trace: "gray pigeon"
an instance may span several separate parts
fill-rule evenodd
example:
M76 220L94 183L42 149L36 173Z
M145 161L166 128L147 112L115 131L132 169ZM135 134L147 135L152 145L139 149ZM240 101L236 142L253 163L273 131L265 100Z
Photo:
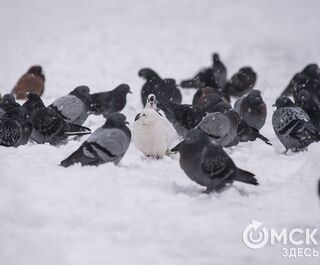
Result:
M231 145L234 141L237 135L237 129L240 122L240 117L237 115L232 115L232 112L221 113L216 111L215 113L211 113L206 115L198 125L196 128L200 130L208 136L212 140L217 144L226 147Z
M260 134L258 130L250 126L242 119L238 113L233 110L229 110L222 112L209 114L201 121L197 127L213 140L216 143L222 146L226 147L235 146L240 142L255 141L257 138L265 142L266 144L271 145L267 138Z
M126 116L120 113L113 113L108 116L105 124L100 128L99 128L82 144L78 150L77 150L67 158L61 162L61 166L66 167L70 166L76 163L81 163L82 166L89 165L93 165L97 166L104 163L111 162L118 164L126 152L129 146L131 139L131 133L129 129L126 125Z
M32 130L32 124L27 120L29 119L27 110L24 108L19 106L15 106L17 107L12 108L7 112L0 119L0 145L3 146L9 147L11 146L16 147L27 144L29 140Z
M209 138L199 130L192 130L188 132L186 139L171 150L173 152L179 151L180 155L180 165L188 177L200 185L206 187L206 192L219 191L228 184L233 183L233 181L238 181L254 185L259 185L253 174L247 171L237 168L237 167L221 146L211 143Z
M315 127L311 121L308 115L302 108L295 106L293 102L289 98L283 97L279 97L274 105L277 107L276 111L273 113L272 122L274 130L281 143L285 146L286 152L290 149L294 151L298 151L306 147L312 143L320 140L320 136Z
M239 99L235 102L234 109L242 118L242 119L246 121L248 125L259 130L262 128L265 123L266 119L267 113L266 105L261 96L261 92L258 90L251 90L250 93L243 97Z
M89 87L85 86L78 86L71 92L67 95L61 97L55 100L49 107L60 114L67 122L70 122L75 124L82 125L88 117L91 104L92 104L92 100L90 95L90 91Z

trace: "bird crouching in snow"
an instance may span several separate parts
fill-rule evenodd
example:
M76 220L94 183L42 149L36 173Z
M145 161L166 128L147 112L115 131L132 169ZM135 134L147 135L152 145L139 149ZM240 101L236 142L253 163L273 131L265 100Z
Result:
M45 106L40 97L37 94L31 93L28 96L28 100L24 103L22 107L26 108L29 113L30 117L29 119L33 126L33 129L31 135L31 139L35 142L40 144L49 143L52 145L56 145L61 143L65 140L70 136L76 136L83 135L91 133L90 129L76 124L66 122L60 115L51 109L46 107Z
M170 135L168 126L168 122L164 116L163 116L157 111L153 109L149 109L145 108L136 116L134 121L132 135L133 133L133 142L137 149L139 149L146 157L157 158L155 159L163 158L165 154L169 154Z
M245 96L239 99L235 102L234 109L242 118L248 125L258 130L260 130L263 126L265 124L267 113L266 105L261 96L261 92L258 90L252 90Z
M175 80L171 78L167 78L163 79L153 70L149 68L142 68L137 74L146 81L141 90L141 99L144 107L145 105L149 94L153 94L160 100L164 100L180 104L182 101L182 95L176 84Z
M27 97L28 93L34 93L39 95L41 97L44 92L45 77L41 66L37 65L30 67L26 73L18 80L11 93L18 99L20 100L28 98Z
M111 113L108 117L105 123L102 127L97 129L79 148L67 158L61 162L61 166L68 167L76 163L80 163L82 166L91 165L97 166L104 163L113 162L114 164L118 164L125 154L129 146L131 139L131 134L130 129L125 125L129 123L126 120L126 116L121 113Z
M55 100L49 107L50 108L58 113L68 122L74 123L80 125L84 123L88 116L92 104L92 100L89 87L85 86L78 86L72 91L67 95L61 97Z
M318 142L320 139L319 133L311 121L309 116L302 108L295 106L293 102L289 98L285 97L281 97L276 100L274 106L277 108L274 112L272 118L272 124L275 132L280 142L284 145L286 149L285 153L289 150L295 151L299 151L305 148L314 142Z
M237 181L253 185L259 185L253 174L247 171L241 169L236 166L233 161L223 149L221 146L211 143L209 138L201 131L196 129L189 131L184 140L171 150L173 152L180 152L180 165L188 177L200 185L206 187L206 192L220 191L227 185Z
M27 110L19 106L17 106L12 108L7 112L0 119L0 145L8 147L11 146L16 147L27 144L29 140L32 130L32 125L29 121L29 118Z
M132 93L129 86L125 84L121 84L114 89L110 91L102 92L91 94L92 101L91 110L89 111L95 115L101 115L101 114L106 118L107 118L109 114L115 112L119 112L125 107L127 100L126 98L128 93L132 94Z

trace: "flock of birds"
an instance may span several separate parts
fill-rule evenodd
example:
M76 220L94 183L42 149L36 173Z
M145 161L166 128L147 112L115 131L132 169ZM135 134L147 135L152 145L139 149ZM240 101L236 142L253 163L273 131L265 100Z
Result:
M251 67L243 67L228 80L227 69L217 53L214 52L212 65L199 71L196 75L178 84L171 78L162 78L150 68L141 69L138 74L145 82L141 90L141 100L144 107L136 116L133 124L132 133L127 125L126 116L120 112L125 107L127 94L131 93L129 85L122 84L110 91L91 94L88 86L78 86L68 94L58 98L47 107L40 98L44 91L45 78L41 66L32 66L18 81L10 94L4 95L0 100L0 146L15 147L27 144L29 141L40 144L48 143L52 145L66 144L68 139L81 137L82 135L91 134L75 152L61 162L61 166L68 167L76 163L83 165L98 165L109 162L118 164L126 152L131 142L147 157L158 159L176 152L180 152L180 166L189 178L202 186L206 187L206 192L221 191L234 181L238 181L258 186L258 181L252 173L237 167L224 149L236 145L241 142L260 140L271 146L270 141L258 131L266 124L267 108L259 90L253 89L258 76ZM320 70L317 64L309 64L300 72L295 75L275 103L276 109L273 113L272 122L275 133L286 149L295 152L303 150L312 143L320 140ZM105 124L92 133L90 129L82 125L90 115L103 115L106 119ZM180 89L191 89L197 89L191 104L182 104L182 95ZM182 141L172 148L173 132L179 135ZM26 100L21 106L15 99ZM231 98L235 99L234 107L231 104Z

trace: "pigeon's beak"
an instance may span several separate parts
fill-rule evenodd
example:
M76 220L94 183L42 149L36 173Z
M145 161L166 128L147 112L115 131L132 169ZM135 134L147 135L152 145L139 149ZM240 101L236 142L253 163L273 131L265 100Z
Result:
M276 104L273 104L272 107L276 107Z
M129 90L128 93L131 94L133 93Z
M125 124L129 125L131 124L127 121L125 121Z
M136 121L140 118L140 114L138 114L135 118L134 122L135 121Z
M186 141L184 140L178 144L173 148L171 150L172 153L175 153L180 151L181 145Z

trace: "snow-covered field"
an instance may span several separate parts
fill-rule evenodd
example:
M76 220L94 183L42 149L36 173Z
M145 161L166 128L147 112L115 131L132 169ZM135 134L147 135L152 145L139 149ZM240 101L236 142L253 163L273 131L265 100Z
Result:
M251 65L259 74L256 88L261 89L268 106L268 121L262 131L273 143L273 148L261 142L244 143L228 151L238 166L255 173L261 185L254 187L238 184L221 194L203 195L201 187L190 181L179 167L178 156L157 161L146 160L132 145L118 167L108 164L97 167L82 167L78 165L66 169L58 166L61 161L81 144L77 140L60 147L30 144L17 148L0 148L0 265L86 265L107 264L122 265L239 264L319 264L319 257L290 259L281 256L282 245L267 246L259 250L251 250L242 243L242 231L253 219L261 221L265 226L277 228L320 227L320 203L316 193L316 184L320 176L319 168L320 144L313 144L308 151L297 154L281 155L284 149L277 140L271 125L272 104L294 73L310 62L320 62L320 1L267 0L263 1L181 1L129 1L79 1L1 0L0 5L0 88L2 94L10 91L18 77L32 64L42 64L47 78L44 100L49 103L57 97L66 94L77 85L86 84L94 91L110 90L120 83L129 83L134 94L128 96L128 103L124 111L131 122L141 107L139 91L143 82L137 75L138 69L148 66L154 68L164 77L173 77L179 80L192 75L199 67L211 64L211 53L218 50L231 75L242 65ZM85 125L95 129L104 123L102 117L89 117ZM183 91L184 101L190 104L194 90Z

